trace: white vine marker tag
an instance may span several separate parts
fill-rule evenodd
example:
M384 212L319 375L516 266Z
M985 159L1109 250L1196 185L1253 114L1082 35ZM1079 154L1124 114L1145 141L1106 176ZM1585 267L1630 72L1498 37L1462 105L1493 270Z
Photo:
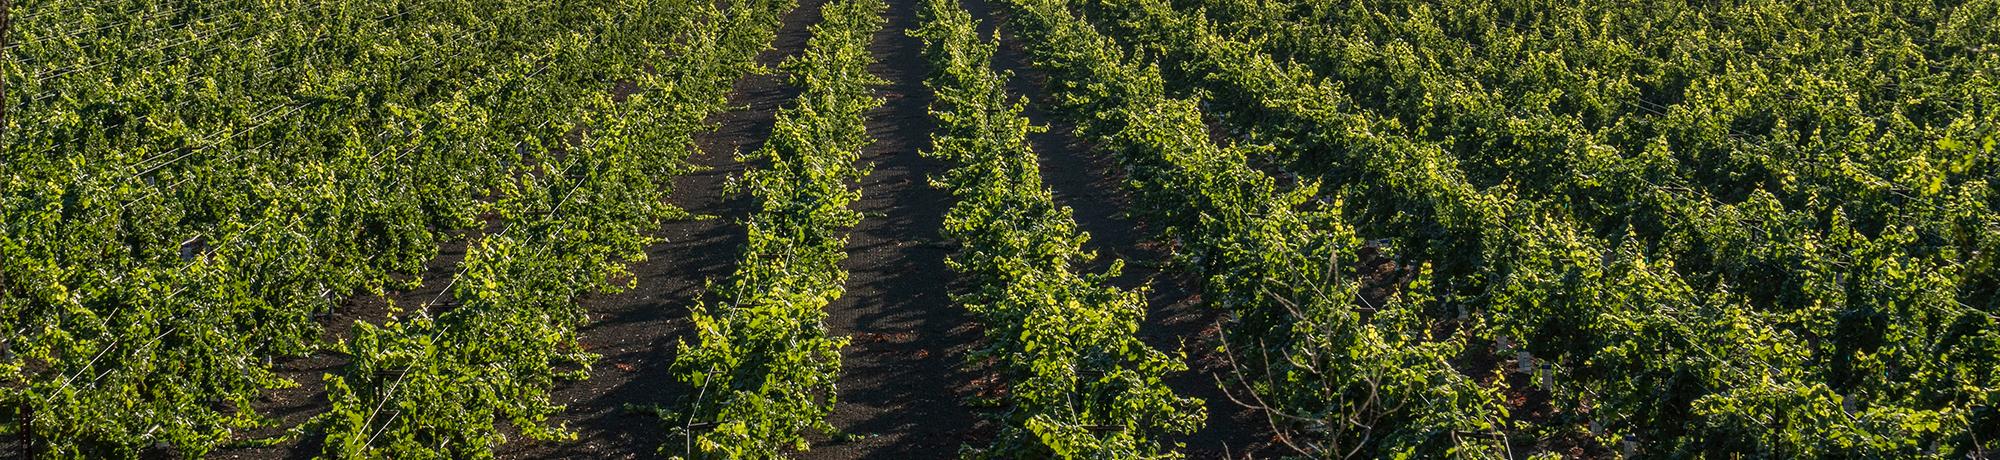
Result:
M1524 350L1517 353L1517 357L1518 371L1522 373L1532 373L1535 369L1535 362L1530 352Z

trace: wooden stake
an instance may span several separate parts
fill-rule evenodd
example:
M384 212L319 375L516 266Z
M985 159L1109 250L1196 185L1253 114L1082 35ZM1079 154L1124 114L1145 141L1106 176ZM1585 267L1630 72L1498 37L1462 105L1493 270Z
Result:
M32 409L28 402L24 401L18 405L19 417L17 427L21 445L21 449L24 454L22 458L31 459L37 458L34 448ZM0 0L1 3L7 0Z

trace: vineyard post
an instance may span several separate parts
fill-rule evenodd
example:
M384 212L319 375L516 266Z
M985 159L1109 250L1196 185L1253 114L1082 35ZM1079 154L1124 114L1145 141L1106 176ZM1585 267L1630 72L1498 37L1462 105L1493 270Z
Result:
M30 403L26 401L20 401L18 408L19 414L17 427L23 454L22 458L31 459L35 458L33 431L32 409ZM1 3L7 0L0 0Z

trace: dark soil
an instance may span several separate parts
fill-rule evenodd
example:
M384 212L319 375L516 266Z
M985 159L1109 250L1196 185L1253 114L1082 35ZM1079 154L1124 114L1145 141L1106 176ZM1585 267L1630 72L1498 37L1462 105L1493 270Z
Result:
M973 376L963 364L965 352L980 334L966 312L950 301L948 284L955 278L943 262L950 249L938 236L950 196L929 186L926 178L943 173L948 166L918 153L929 148L933 123L927 111L932 97L922 82L928 70L921 56L920 42L905 32L917 26L916 1L890 1L886 24L870 48L877 62L869 72L890 82L878 92L885 104L868 115L868 130L874 141L864 152L862 161L873 169L861 182L862 200L855 205L865 216L850 235L844 267L849 273L846 295L829 307L828 326L833 335L851 337L852 343L843 350L842 377L831 423L847 437L820 443L798 457L816 459L901 458L954 458L962 444L982 444L989 435L974 427L980 421L963 399Z
M700 302L711 301L706 283L722 281L732 273L746 234L739 220L750 212L750 203L744 197L723 194L726 184L745 170L735 154L760 149L772 128L776 110L796 97L799 89L789 86L782 74L775 72L749 76L737 82L731 100L740 107L712 118L720 128L696 137L700 149L689 161L706 169L676 178L670 202L704 219L669 222L657 235L666 241L648 249L649 259L631 267L638 280L636 290L584 300L593 322L581 332L584 348L602 356L588 379L559 385L553 400L569 408L554 420L578 432L578 440L551 443L513 442L499 450L502 458L656 458L661 445L680 442L668 438L664 424L649 408L669 408L680 403L689 390L670 373L680 341L693 339L686 334L690 309ZM772 49L760 54L758 62L772 69L786 57L800 53L810 35L807 26L819 21L819 0L805 0L785 17Z

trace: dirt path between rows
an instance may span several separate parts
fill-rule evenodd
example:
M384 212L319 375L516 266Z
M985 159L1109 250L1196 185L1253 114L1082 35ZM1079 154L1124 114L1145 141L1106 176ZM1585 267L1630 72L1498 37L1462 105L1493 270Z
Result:
M666 240L648 249L649 259L632 267L638 288L619 294L586 299L582 304L591 314L592 324L581 331L584 348L602 356L587 380L559 384L553 400L569 407L552 421L566 424L579 434L576 441L552 443L514 442L500 450L502 458L657 458L659 447L671 441L663 423L651 413L627 407L668 407L682 403L688 389L670 374L680 340L693 340L687 333L690 308L712 299L706 285L711 280L720 283L733 273L747 234L740 222L752 208L746 197L724 195L725 184L742 174L746 166L735 159L736 153L759 150L773 128L775 112L800 94L775 67L785 58L801 53L810 34L807 27L820 21L820 0L801 0L799 6L786 14L772 47L759 55L758 62L773 71L737 80L730 101L739 107L711 118L719 129L696 136L699 149L688 161L707 169L675 178L669 202L706 219L669 222L657 234Z
M927 185L924 178L942 173L949 165L919 156L934 124L925 110L933 97L921 81L928 71L920 56L920 42L904 33L916 25L916 0L891 2L887 27L871 49L879 63L870 71L891 82L883 93L886 105L870 115L870 133L876 140L863 158L876 168L862 184L864 200L856 207L868 214L849 239L849 292L830 308L829 326L835 334L854 338L845 351L839 401L831 422L859 440L822 443L797 457L809 459L912 458L955 458L961 445L984 446L993 432L978 415L993 409L968 407L964 402L978 376L966 368L963 354L980 340L978 326L948 297L955 278L942 262L952 248L937 236L950 195ZM1213 380L1216 312L1202 306L1185 278L1160 272L1170 254L1148 238L1143 223L1125 214L1130 205L1117 164L1072 136L1074 128L1046 113L1042 74L1029 67L1019 44L1010 41L1001 50L995 65L1016 72L1009 91L1034 98L1026 115L1040 123L1056 122L1049 131L1032 137L1047 182L1060 204L1071 207L1080 226L1094 238L1087 247L1101 252L1093 270L1100 270L1115 258L1129 263L1116 283L1125 288L1146 287L1152 310L1139 335L1160 350L1185 350L1197 371L1176 375L1168 383L1178 392L1203 398L1211 415L1204 429L1186 438L1188 458L1222 458L1260 453L1267 438L1260 415L1230 403ZM987 19L984 31L990 34L1004 12L983 1L973 0L966 5L975 16Z
M869 72L889 82L878 90L885 104L868 114L868 131L874 142L863 153L862 162L873 169L861 182L862 198L854 207L865 215L848 239L848 258L842 266L849 272L846 295L829 306L828 326L833 335L851 337L851 344L843 350L843 370L831 423L851 439L822 441L796 457L810 459L859 459L954 458L961 444L984 442L974 410L963 403L967 385L975 377L962 366L965 351L981 334L967 313L949 300L949 284L955 279L943 262L950 249L938 236L951 197L929 186L926 178L943 173L949 166L918 153L929 148L934 123L927 112L932 96L922 82L928 70L922 58L920 42L905 33L918 25L915 0L890 0L884 27L869 48L877 62Z

